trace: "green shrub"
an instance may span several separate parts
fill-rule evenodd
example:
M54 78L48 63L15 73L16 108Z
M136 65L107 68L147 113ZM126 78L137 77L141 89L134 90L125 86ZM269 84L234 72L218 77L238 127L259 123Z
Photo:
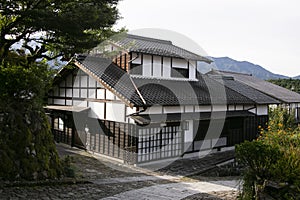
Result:
M236 155L238 162L245 166L246 166L243 176L244 181L243 190L241 194L241 199L260 199L261 195L265 194L273 196L276 199L300 199L300 131L294 124L293 117L287 116L287 111L279 109L271 113L270 123L267 130L262 129L260 137L256 140L251 142L247 141L241 144L236 146Z
M62 171L59 158L57 153L56 148L47 117L43 109L43 99L46 89L47 81L48 77L47 66L42 63L38 63L26 68L18 65L10 65L5 67L0 65L0 179L5 180L32 180L55 179L61 176Z
M251 142L247 141L242 144L236 146L236 155L238 162L242 164L247 167L244 172L244 187L245 192L241 195L246 199L252 199L249 197L258 197L259 193L264 190L265 184L266 186L267 181L273 179L274 175L274 169L276 165L277 160L282 156L279 148L273 147L270 145L266 144L262 141L256 141Z

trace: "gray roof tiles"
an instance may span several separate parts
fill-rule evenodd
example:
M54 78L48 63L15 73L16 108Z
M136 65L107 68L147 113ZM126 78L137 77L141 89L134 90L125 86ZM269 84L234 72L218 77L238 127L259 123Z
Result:
M165 56L169 57L184 58L184 59L202 61L210 63L212 62L211 60L205 57L201 56L189 51L177 46L173 45L171 41L157 39L145 37L134 35L129 34L125 34L125 36L120 39L119 38L116 42L119 46L123 47L129 51L130 52L137 52L149 54Z
M234 79L235 80L248 86L257 90L261 91L261 92L278 100L282 103L300 103L300 94L297 93L269 82L268 81L262 80L247 74L243 74L239 73L222 71L213 70L207 74L216 74L233 77Z
M212 76L210 77L221 83L225 85L235 91L251 99L257 104L278 104L281 103L277 100L247 85L240 82L236 81L232 78L229 78L217 76Z
M92 56L78 56L75 63L78 67L99 81L110 90L116 94L120 98L124 100L132 106L150 106L158 104L159 105L203 105L220 104L224 105L229 104L254 104L254 101L223 85L205 75L198 74L198 81L185 81L160 79L141 77L132 77L123 70L109 60L104 58ZM142 97L147 102L143 103ZM141 97L137 91L137 87L141 95Z

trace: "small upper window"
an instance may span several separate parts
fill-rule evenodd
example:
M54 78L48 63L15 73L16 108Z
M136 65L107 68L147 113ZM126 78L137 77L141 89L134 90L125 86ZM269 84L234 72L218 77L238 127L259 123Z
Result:
M189 78L189 73L188 69L180 68L172 68L171 71L171 77L180 78Z

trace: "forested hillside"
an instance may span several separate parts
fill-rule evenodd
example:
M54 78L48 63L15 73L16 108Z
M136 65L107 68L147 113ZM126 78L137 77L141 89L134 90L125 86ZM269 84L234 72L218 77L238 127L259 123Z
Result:
M273 79L268 81L270 81L270 82L280 86L296 92L300 93L300 79Z

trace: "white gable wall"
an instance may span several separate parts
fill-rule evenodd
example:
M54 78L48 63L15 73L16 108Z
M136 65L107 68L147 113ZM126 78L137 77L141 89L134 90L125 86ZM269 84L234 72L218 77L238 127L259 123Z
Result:
M162 76L166 78L170 78L171 76L171 58L167 57L163 57L163 74Z
M257 105L256 108L250 109L249 112L251 112L259 116L266 115L268 115L268 105Z
M196 75L197 65L196 63L198 62L194 61L189 61L189 79L196 79Z
M136 53L132 54L133 59L132 63L135 64L142 64L142 75L147 77L164 78L172 78L171 76L171 72L172 68L187 69L189 70L189 79L195 80L196 78L196 70L197 66L196 61L190 61L183 59L158 56L155 55L141 54L138 58Z
M143 76L150 77L152 76L152 57L149 55L143 55L143 68L142 66L143 71L142 69Z
M106 103L106 120L121 122L125 122L125 104L121 103Z
M90 107L89 117L103 119L120 122L126 122L127 120L125 116L127 112L134 112L135 109L128 108L125 104L120 101L113 93L108 90L104 89L102 85L95 80L94 78L79 70L78 74L73 75L73 74L68 75L66 78L59 83L59 86L54 87L49 99L48 100L48 105L63 105L85 107ZM131 119L130 123L134 123ZM71 83L74 82L74 84Z
M153 56L153 77L160 77L163 75L161 74L162 68L162 63L161 58L162 60L161 56Z

